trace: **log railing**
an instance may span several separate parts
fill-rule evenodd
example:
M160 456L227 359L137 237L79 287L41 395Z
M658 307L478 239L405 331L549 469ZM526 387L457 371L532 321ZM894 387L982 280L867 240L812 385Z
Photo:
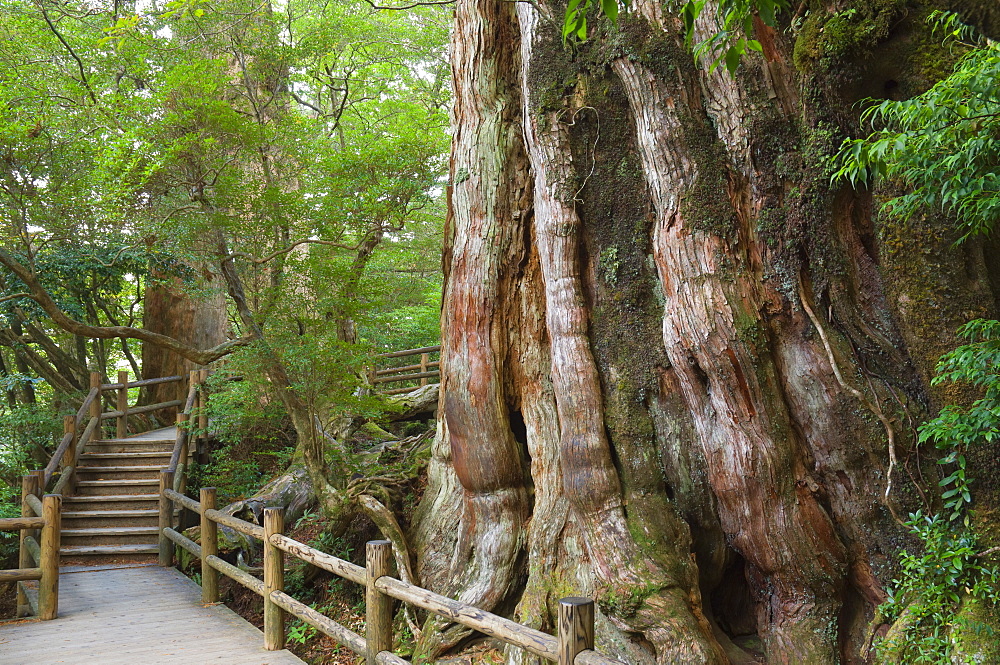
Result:
M172 471L163 470L160 477L160 564L173 566L174 546L180 547L201 561L202 603L219 602L218 574L223 574L264 598L264 647L270 651L285 648L285 615L295 616L365 658L367 665L409 665L407 661L392 653L393 600L399 600L523 649L541 658L564 665L621 665L618 661L594 652L594 602L588 598L565 598L560 601L558 611L558 634L554 636L391 577L392 547L388 540L369 541L366 546L366 565L362 567L318 550L284 535L283 512L280 508L264 508L263 527L222 513L216 509L215 488L201 488L200 502L171 489L174 479ZM287 554L365 587L366 607L365 636L360 635L286 594L284 590L284 558ZM262 541L264 548L263 580L259 579L218 557L217 528L220 524ZM173 527L174 503L200 515L200 545Z
M44 470L41 487L46 488L58 472L59 478L52 492L60 494L72 492L76 466L87 444L96 436L102 436L101 421L112 418L116 420L116 436L121 439L127 435L127 422L128 416L181 406L183 402L176 400L131 408L128 403L128 389L133 388L182 381L184 377L174 376L140 380L129 382L127 372L119 371L118 383L103 384L99 373L90 373L90 389L76 415L64 417L64 435ZM103 412L103 398L105 392L116 392L116 411ZM80 431L86 421L86 426Z
M382 394L390 395L410 392L420 387L427 385L430 379L438 379L440 375L440 360L432 360L430 356L441 353L441 346L433 346L379 354L375 358L384 359L394 359L415 356L420 356L419 363L413 363L403 366L391 367L373 370L369 378L372 385ZM386 390L381 389L386 385L392 383L413 382L419 380L419 385Z
M20 531L19 568L11 570L0 570L0 582L17 582L17 617L36 615L43 620L56 619L58 612L59 556L61 521L61 496L53 494L40 495L40 480L42 472L36 472L22 477L22 517L0 519L0 531ZM38 581L37 593L22 583L26 581Z
M184 406L184 413L178 416L178 423L188 420L193 410L202 433L207 429L207 416L199 387L207 375L207 370L192 372L187 401L175 400L131 408L128 403L128 391L132 388L182 381L185 377L175 376L129 381L127 372L118 372L118 383L102 383L101 373L91 373L89 391L76 415L64 416L64 434L46 467L24 476L22 484L22 518L0 519L0 531L20 531L18 569L0 571L0 582L18 581L17 606L18 617L36 613L41 619L54 619L58 611L58 580L62 494L72 494L80 457L91 440L103 436L102 421L115 418L117 438L127 436L127 416ZM103 411L104 393L116 392L116 411ZM185 427L178 427L177 444L186 451L187 435ZM39 580L38 596L21 582ZM180 469L183 479L183 464L177 464L181 451L175 450L172 466ZM41 496L55 478L52 493Z

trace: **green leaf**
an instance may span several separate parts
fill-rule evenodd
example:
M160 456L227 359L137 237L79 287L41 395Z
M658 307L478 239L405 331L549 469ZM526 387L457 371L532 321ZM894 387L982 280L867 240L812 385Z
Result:
M731 75L735 74L739 66L743 50L734 45L727 50L725 54L725 63L727 69Z
M618 18L619 11L618 0L601 0L601 5L603 13L613 22L616 23Z

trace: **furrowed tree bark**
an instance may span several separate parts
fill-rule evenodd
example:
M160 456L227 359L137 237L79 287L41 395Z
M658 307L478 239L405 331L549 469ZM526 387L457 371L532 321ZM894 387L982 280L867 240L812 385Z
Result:
M145 330L171 337L199 349L213 348L227 341L229 329L225 290L219 286L220 277L206 268L201 271L204 282L201 296L185 294L179 280L171 280L147 287L144 296L143 321ZM176 352L152 343L144 342L142 346L142 368L146 377L187 375L196 365ZM144 402L150 404L184 398L188 389L184 383L154 385L144 392Z
M844 137L859 133L857 100L870 94L915 94L933 82L919 65L923 19L894 7L856 3L857 25L876 26L847 49L821 29L835 12L813 11L805 27L777 30L755 24L764 54L748 56L735 76L694 61L682 42L680 21L656 2L639 0L617 28L599 21L584 43L562 46L562 4L458 0L452 52L455 93L452 180L445 262L441 403L429 483L411 531L420 579L428 586L537 627L552 629L559 597L591 594L597 601L597 648L630 663L859 663L867 660L875 606L882 602L907 532L894 517L929 505L937 485L936 466L915 448L914 426L937 406L970 397L929 386L937 356L955 344L954 329L971 317L996 315L996 251L988 244L956 247L949 219L921 219L910 234L876 215L871 193L831 184L828 164ZM460 644L467 632L430 623L423 632L417 655L433 659ZM696 28L702 38L718 31L710 2ZM534 662L514 648L508 662Z

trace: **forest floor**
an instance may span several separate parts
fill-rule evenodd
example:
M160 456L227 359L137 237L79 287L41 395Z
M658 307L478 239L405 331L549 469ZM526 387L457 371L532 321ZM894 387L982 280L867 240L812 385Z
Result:
M290 557L286 562L285 588L290 595L357 633L364 635L364 588ZM363 565L365 542L383 537L370 520L360 516L354 519L343 535L334 535L321 515L308 512L287 529L289 537L340 558ZM286 625L286 648L311 665L356 665L360 658L350 650L295 618L290 618ZM226 605L256 627L263 628L263 598L225 576L220 576L220 597ZM225 453L229 469L245 468L251 464L257 465L261 481L281 471L280 456L261 458L259 442L245 441L228 447ZM502 652L490 640L472 645L461 654L436 661L442 665L494 665L504 662ZM397 509L397 517L404 531L408 528L412 512L426 487L426 472L413 479ZM394 652L401 657L410 657L415 641L407 623L401 613L396 616L395 634L399 637ZM433 429L433 423L408 422L388 425L389 431L402 439ZM352 442L359 452L369 449L373 443L359 433ZM184 572L193 577L198 574L197 564L193 561ZM242 490L254 493L248 484ZM250 571L259 577L259 571Z

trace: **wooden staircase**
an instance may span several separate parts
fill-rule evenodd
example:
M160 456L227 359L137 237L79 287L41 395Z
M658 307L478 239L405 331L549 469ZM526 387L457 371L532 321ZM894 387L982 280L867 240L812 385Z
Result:
M80 457L76 471L75 496L64 496L60 552L63 557L104 557L130 559L150 557L158 553L158 472L169 464L175 441L175 428L171 428L129 438L91 440Z

